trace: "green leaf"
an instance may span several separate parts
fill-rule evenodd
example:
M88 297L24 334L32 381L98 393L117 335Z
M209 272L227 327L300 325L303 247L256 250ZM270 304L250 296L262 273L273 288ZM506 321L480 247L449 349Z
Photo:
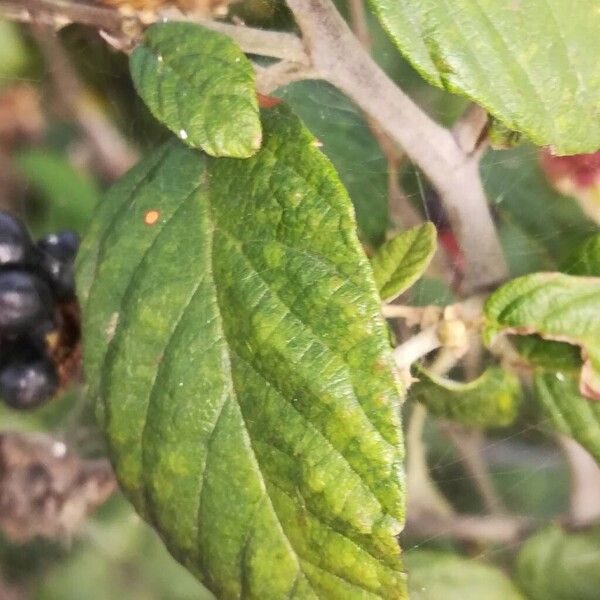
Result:
M471 427L495 427L509 425L516 417L520 392L520 385L517 377L507 370L497 367L488 367L481 376L468 383L459 382L438 376L417 365L415 369L415 376L420 380L412 385L409 392L411 398L424 404L434 416L445 419L454 420Z
M91 394L98 396L104 408L101 414L119 481L140 512L157 527L173 554L197 575L219 598L406 598L397 538L404 517L399 393L374 282L356 236L352 205L330 164L314 144L314 138L283 105L263 112L264 147L250 160L211 159L172 140L128 174L107 196L79 256L79 281L83 305L85 366ZM161 214L153 226L145 224L149 210Z
M484 107L508 128L523 133L538 145L552 145L559 154L571 154L596 151L600 146L600 122L599 118L600 74L597 68L597 57L600 53L600 37L597 33L600 22L597 0L529 0L517 3L494 0L456 0L452 2L433 0L371 0L372 5L389 33L401 51L419 72L431 83L467 97Z
M562 268L564 272L575 275L600 277L600 233L597 232L586 238L565 261Z
M523 335L538 334L545 339L567 342L581 347L583 363L580 379L580 390L586 396L600 399L600 320L598 316L600 308L600 278L571 276L558 273L537 273L512 280L500 288L489 297L485 306L486 323L484 330L484 338L489 345L499 333L506 333Z
M191 23L169 22L156 24L147 30L143 43L135 49L130 58L130 69L136 89L155 117L175 133L189 146L201 149L212 156L249 157L261 147L261 128L255 86L254 71L250 62L229 37Z
M294 83L278 90L276 95L287 101L321 143L323 151L332 162L349 193L355 208L360 235L371 245L377 247L384 241L389 222L388 213L388 163L363 116L362 112L337 89L323 81L304 81Z
M530 600L597 600L600 587L600 530L596 528L580 533L566 533L557 525L552 525L528 539L518 554L516 568L516 580Z
M511 342L521 357L531 364L537 366L550 370L559 370L567 372L579 372L581 368L582 364L580 352L578 347L567 343L549 340L546 340L536 335L527 335L523 336L511 336Z
M534 381L536 395L544 411L553 427L560 432L576 440L583 446L600 462L600 403L591 401L580 394L578 389L576 377L562 372L551 373L547 372L537 372Z
M422 275L427 268L435 252L436 246L436 229L433 223L428 222L401 233L381 246L371 260L373 275L381 297L382 301L391 301L412 286Z
M573 199L556 192L549 184L540 169L537 150L530 145L511 150L487 152L482 161L481 174L487 195L493 206L494 213L498 215L499 228L504 250L511 272L514 277L537 271L548 270L557 270L567 256L590 234L596 230L596 226L587 220Z
M29 221L34 235L39 236L65 229L72 229L81 233L86 230L99 199L100 192L97 184L90 176L77 170L61 155L48 150L29 150L19 154L16 158L16 164L26 179L43 198L43 203Z
M27 49L16 24L0 19L0 57L2 57L0 64L0 85L4 85L6 82L19 77L27 66L29 59Z
M410 600L523 600L522 596L508 578L498 569L476 560L464 558L453 554L433 551L410 551L405 554L405 563L407 568Z

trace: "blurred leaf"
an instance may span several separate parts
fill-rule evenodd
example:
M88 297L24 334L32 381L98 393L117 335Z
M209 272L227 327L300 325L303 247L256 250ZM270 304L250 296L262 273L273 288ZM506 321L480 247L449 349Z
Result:
M371 259L371 263L374 278L382 300L391 301L409 288L415 281L419 279L427 268L436 250L436 228L432 223L428 222L402 232L383 244Z
M517 351L525 360L534 365L542 367L549 370L560 370L570 372L579 372L582 365L581 354L578 347L567 343L550 340L546 340L536 335L526 335L522 336L511 336L511 342Z
M526 140L521 133L512 129L508 128L500 121L494 117L490 117L490 123L487 134L488 140L492 148L497 149L509 149L523 144Z
M539 145L551 145L561 154L596 151L600 146L600 122L597 118L600 77L597 67L597 57L600 53L600 38L597 34L598 18L596 0L580 0L575 4L569 0L530 0L516 4L491 0L460 0L450 3L433 0L371 0L371 4L401 51L430 83L468 97L484 107L510 129L522 132Z
M426 306L431 305L442 306L446 306L455 302L456 300L451 290L447 284L438 279L423 277L414 284L407 293L410 298L410 304L416 306Z
M388 167L387 160L367 124L361 111L333 86L321 81L304 81L294 83L278 90L276 95L284 99L303 120L322 145L322 150L332 162L349 193L355 208L360 233L368 243L376 247L383 242L389 222L388 215Z
M419 380L410 387L409 394L411 398L424 404L433 415L439 418L453 420L472 427L496 427L509 425L516 417L520 391L519 379L508 371L498 367L488 367L481 376L468 383L459 382L438 376L417 365L415 369L415 375Z
M29 60L27 49L16 24L0 19L0 86L19 76L28 64Z
M213 156L248 157L254 154L260 146L262 136L255 85L254 71L250 62L230 37L191 23L169 22L155 24L146 31L143 43L135 49L130 58L130 69L136 89L156 118L164 124L189 146L201 149Z
M580 390L584 395L594 398L600 398L600 321L598 317L600 305L600 278L570 276L559 273L537 273L515 279L507 283L494 292L488 299L484 309L486 321L484 332L484 338L489 345L499 333L527 335L536 333L546 339L564 342L580 346L584 361L580 378Z
M593 223L587 220L578 206L573 200L554 191L546 180L539 167L537 150L528 145L513 150L488 152L481 163L481 173L487 194L499 219L499 226L505 252L513 277L535 271L556 269L582 240L596 229Z
M89 176L74 169L64 157L49 150L29 150L19 154L15 160L17 166L27 180L42 197L43 202L38 214L34 214L30 222L32 232L36 237L64 229L72 229L82 234L86 229L99 198L99 190L95 181Z
M81 539L76 539L66 555L53 566L42 571L39 575L35 593L32 597L36 600L111 600L124 597L128 600L214 600L213 595L202 587L197 581L170 557L157 535L136 516L122 498L116 497L108 504L109 515L91 518Z
M597 600L600 587L600 531L596 529L578 533L566 533L557 525L553 525L529 538L519 552L516 565L516 580L530 600Z
M560 432L576 440L592 454L600 464L600 404L583 397L579 392L576 377L562 372L539 372L535 374L534 383L537 397L553 427Z
M581 245L564 261L562 269L563 272L575 275L600 277L600 231L587 237Z
M364 598L366 592L377 598L404 598L404 581L397 540L404 514L398 390L371 270L357 240L351 204L331 165L315 145L313 137L284 105L263 111L264 147L248 160L212 159L171 140L122 179L105 199L79 255L79 284L84 316L86 374L90 392L104 407L103 422L119 481L140 512L157 527L171 551L221 598L254 597L323 597Z
M418 550L405 553L405 562L408 573L409 592L411 600L524 600L510 580L498 569L479 561L465 558L454 554L429 551Z

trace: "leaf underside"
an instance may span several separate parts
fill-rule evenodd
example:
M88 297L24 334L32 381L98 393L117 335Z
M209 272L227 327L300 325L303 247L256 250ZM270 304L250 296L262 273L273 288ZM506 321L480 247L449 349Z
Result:
M569 343L581 347L583 363L580 378L580 390L583 395L595 399L600 399L600 321L598 317L600 304L600 278L571 276L558 273L536 273L512 280L491 295L485 305L485 314L486 320L484 336L488 345L498 333L505 333L525 335L537 334L546 339Z
M404 520L399 396L374 282L356 236L352 207L330 164L315 146L314 139L283 105L263 112L264 147L250 160L211 159L172 140L135 168L110 191L79 256L78 271L84 317L86 371L91 394L99 398L99 410L119 480L140 513L158 529L173 554L221 598L405 598L405 585L396 537ZM150 210L161 214L154 225L144 224Z
M372 5L386 29L403 54L430 83L468 97L484 107L508 128L525 134L538 145L551 145L560 155L594 151L600 148L600 73L597 67L597 58L600 53L600 15L597 0L521 0L509 1L487 0L371 0Z
M427 268L432 258L436 248L436 229L433 223L428 222L401 233L381 246L371 260L373 275L383 301L391 301L412 286L422 275Z
M255 87L255 76L251 63L229 37L190 23L171 22L155 24L147 30L142 44L135 49L130 58L131 75L137 91L155 117L189 146L202 149L210 155L246 158L255 153L260 146L262 133Z
M440 418L456 421L471 427L493 427L506 426L513 422L517 414L518 403L520 396L520 385L517 377L507 370L497 367L489 367L479 378L467 383L459 382L435 375L422 367L416 366L415 375L418 379L410 388L410 397L424 404L433 415Z

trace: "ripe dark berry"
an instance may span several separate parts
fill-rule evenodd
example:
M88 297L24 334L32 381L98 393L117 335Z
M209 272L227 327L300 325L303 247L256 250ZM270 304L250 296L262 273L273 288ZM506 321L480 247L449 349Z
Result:
M6 212L0 211L0 265L17 264L22 264L28 262L31 257L33 249L33 244L26 229L20 221Z
M32 274L20 271L6 271L0 273L0 335L13 336L39 328L44 328L48 322L52 322L53 306L51 294L48 286L44 281Z
M75 296L75 287L73 263L79 244L79 238L74 232L64 231L57 234L49 235L38 242L37 247L39 251L39 267L50 283L55 296L60 301L72 300Z
M37 242L37 246L41 251L54 257L62 262L73 262L75 258L79 245L79 236L74 232L66 230L55 234L51 234L41 239Z
M35 408L54 395L58 385L57 377L54 367L48 360L39 358L29 361L18 361L7 364L0 372L0 394L8 405L17 409L26 409Z

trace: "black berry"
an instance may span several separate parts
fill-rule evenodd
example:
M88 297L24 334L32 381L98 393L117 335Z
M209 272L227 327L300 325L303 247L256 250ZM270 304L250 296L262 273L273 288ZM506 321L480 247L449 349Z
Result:
M56 372L52 364L47 359L39 358L29 361L18 361L7 364L0 372L0 394L8 405L14 408L21 409L35 408L50 398L55 394L58 384Z
M12 336L45 327L52 321L53 306L51 293L47 284L35 275L20 271L6 271L0 273L0 335Z
M23 264L27 262L31 259L33 248L32 242L26 229L20 221L6 212L0 211L0 265L19 264Z
M60 301L72 300L75 296L75 287L73 263L79 244L79 238L74 232L64 231L57 234L49 235L38 242L37 247L39 251L39 267L50 283L55 297Z

